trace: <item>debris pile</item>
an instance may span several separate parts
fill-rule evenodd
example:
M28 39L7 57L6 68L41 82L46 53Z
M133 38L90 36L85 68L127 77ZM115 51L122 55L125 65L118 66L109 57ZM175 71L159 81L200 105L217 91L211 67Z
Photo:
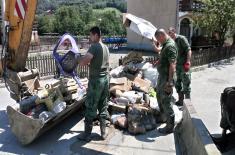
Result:
M127 129L132 134L141 134L145 132L156 128L156 120L159 116L160 113L156 97L157 94L154 88L156 87L157 83L158 71L149 62L145 62L142 57L141 53L131 52L127 56L123 58L123 65L111 70L110 75L111 76L110 83L110 90L111 98L109 103L109 107L111 114L111 120L114 125L123 129Z
M110 71L110 92L109 109L111 117L111 122L119 128L128 130L132 134L142 134L147 131L155 129L157 125L156 125L160 115L160 112L157 100L157 93L155 89L157 85L158 71L151 63L145 62L142 57L141 53L131 52L123 60L123 65L120 66ZM45 123L55 116L63 111L74 103L74 102L82 99L86 93L86 89L83 89L80 88L75 80L71 78L61 78L45 85L45 87L40 87L37 89L32 91L31 95L26 97L19 103L20 107L19 111L24 114L34 119L39 119ZM174 107L176 122L180 121L183 115L175 105ZM88 79L81 79L81 82L85 88L88 86Z
M20 107L19 111L24 114L34 119L39 119L43 121L43 122L47 122L49 120L54 116L60 113L64 110L65 110L67 106L71 105L75 100L79 100L80 99L86 94L86 90L80 88L74 79L70 78L62 78L58 80L55 80L45 85L45 87L41 87L36 90L35 89L31 95L32 96L28 96L24 98L23 98L21 102L19 102ZM82 79L81 81L84 87L87 88L88 83L88 79Z

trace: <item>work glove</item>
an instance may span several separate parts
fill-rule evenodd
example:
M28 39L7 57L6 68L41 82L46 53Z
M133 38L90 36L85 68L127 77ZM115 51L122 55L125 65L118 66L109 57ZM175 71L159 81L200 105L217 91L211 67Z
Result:
M173 93L173 86L174 86L173 82L167 82L164 87L164 90L168 95Z
M183 67L184 67L184 71L187 72L190 70L191 64L190 62L186 62Z

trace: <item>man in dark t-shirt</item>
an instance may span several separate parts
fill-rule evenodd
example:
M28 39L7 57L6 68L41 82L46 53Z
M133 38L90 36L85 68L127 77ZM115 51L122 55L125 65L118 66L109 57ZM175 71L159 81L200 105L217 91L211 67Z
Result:
M92 44L88 51L86 55L79 60L79 65L83 66L89 64L89 79L87 97L85 104L86 109L85 112L85 129L84 133L80 134L78 137L78 139L87 141L91 140L91 134L93 126L93 121L97 116L97 109L100 113L98 114L100 122L101 137L104 139L107 137L106 126L106 120L108 117L108 110L107 112L108 104L107 104L109 89L109 79L108 75L109 67L109 50L107 46L102 43L101 36L101 32L99 28L97 27L93 27L90 31L90 39L92 43Z

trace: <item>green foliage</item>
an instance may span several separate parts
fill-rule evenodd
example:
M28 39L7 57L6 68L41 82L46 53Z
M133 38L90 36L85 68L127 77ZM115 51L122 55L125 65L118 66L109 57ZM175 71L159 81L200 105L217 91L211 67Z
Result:
M37 14L41 14L46 11L49 10L55 10L58 5L56 2L56 0L38 0L37 10Z
M55 17L53 15L47 16L41 15L37 17L38 25L39 25L38 28L39 34L48 33L53 32L55 28L55 24L54 26L55 21Z
M115 9L114 9L106 8L108 9L100 10L95 10L94 13L95 11L93 18L93 22L92 20L93 25L98 25L100 27L103 34L104 35L109 35L107 36L114 35L125 35L126 33L126 31L124 27L123 28L121 13Z
M112 11L110 12L114 11L117 16L121 16L122 14L118 9L114 8L106 7L108 8L100 9L93 9L94 14L100 15L100 14L110 11L108 12Z
M111 7L116 8L122 12L126 12L127 8L127 5L126 0L38 0L38 6L37 11L38 13L42 13L44 11L50 10L54 10L56 8L60 5L68 5L77 4L81 5L84 4L88 4L92 6L92 8L97 9L102 9L107 7Z
M59 7L55 12L54 15L39 15L38 19L39 29L39 34L54 32L56 32L60 34L69 33L76 35L88 35L89 31L92 26L100 26L102 31L103 35L125 35L126 31L122 24L122 15L120 11L114 8L98 9L93 10L89 4L88 3L84 3L78 6L63 6Z
M64 6L56 10L55 17L55 31L61 34L65 33L69 33L79 35L83 35L84 32L84 28L85 24L82 20L80 16L79 8L77 7L72 7Z
M220 37L220 45L222 46L226 38L226 34L227 34L235 29L235 12L234 7L235 9L235 4L234 0L203 0L205 7L198 11L194 12L195 24L198 25L198 26L206 29L208 33L208 35L210 35L214 32L218 32Z
M109 12L104 12L101 16L101 20L99 24L100 27L102 32L104 32L102 33L106 35L111 34L118 34L118 30L117 26L118 26L120 22L119 23L118 19L116 15L116 12L112 11L113 12L107 11Z
M79 13L80 11L81 19L86 23L84 24L88 24L90 20L91 21L92 20L93 12L93 10L90 4L88 3L83 3L79 5Z

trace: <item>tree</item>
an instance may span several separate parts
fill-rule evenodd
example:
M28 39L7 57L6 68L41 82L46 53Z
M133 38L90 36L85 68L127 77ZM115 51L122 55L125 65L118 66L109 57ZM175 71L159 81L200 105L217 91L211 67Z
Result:
M97 25L101 28L102 33L105 35L124 35L126 33L125 29L122 24L122 18L117 15L116 12L117 11L105 11L100 14L96 14L95 17L96 20L95 23Z
M55 17L55 31L61 34L68 33L70 33L76 35L83 35L84 33L84 29L85 23L81 20L80 15L79 9L78 7L68 6L64 6L56 10Z
M54 11L52 15L42 15L44 14L39 15L38 21L39 25L39 32L40 34L52 32L56 32L60 34L69 33L76 35L85 35L89 34L89 31L92 26L100 26L103 34L106 35L125 35L126 31L122 24L122 20L121 13L120 11L114 8L100 9L93 10L93 9L90 4L87 0L80 0L80 2L75 5L62 5L57 8L58 9ZM70 3L68 1L64 1L63 3ZM101 1L97 0L97 2L103 2Z
M37 17L38 24L38 28L39 34L48 33L54 32L55 28L54 24L55 22L55 17L52 15L42 15Z
M43 13L45 11L50 10L54 10L60 5L69 5L78 3L81 4L88 4L92 6L93 8L98 9L102 9L107 7L112 7L116 8L122 12L126 12L127 8L127 4L126 0L38 0L37 14L38 13Z
M40 0L38 1L37 10L37 14L40 14L44 12L44 11L51 10L55 10L56 6L57 8L57 3L52 3L51 1L47 0Z
M201 27L205 28L210 36L214 32L218 32L219 36L219 45L221 46L223 45L226 38L226 34L233 30L235 21L235 11L234 13L235 4L234 0L203 0L201 1L205 4L204 5L201 9L194 12L194 16L196 23L199 27Z
M79 11L81 19L86 23L84 24L88 24L92 19L93 14L93 10L91 6L88 2L84 1L85 2L81 2L78 7L79 7Z

